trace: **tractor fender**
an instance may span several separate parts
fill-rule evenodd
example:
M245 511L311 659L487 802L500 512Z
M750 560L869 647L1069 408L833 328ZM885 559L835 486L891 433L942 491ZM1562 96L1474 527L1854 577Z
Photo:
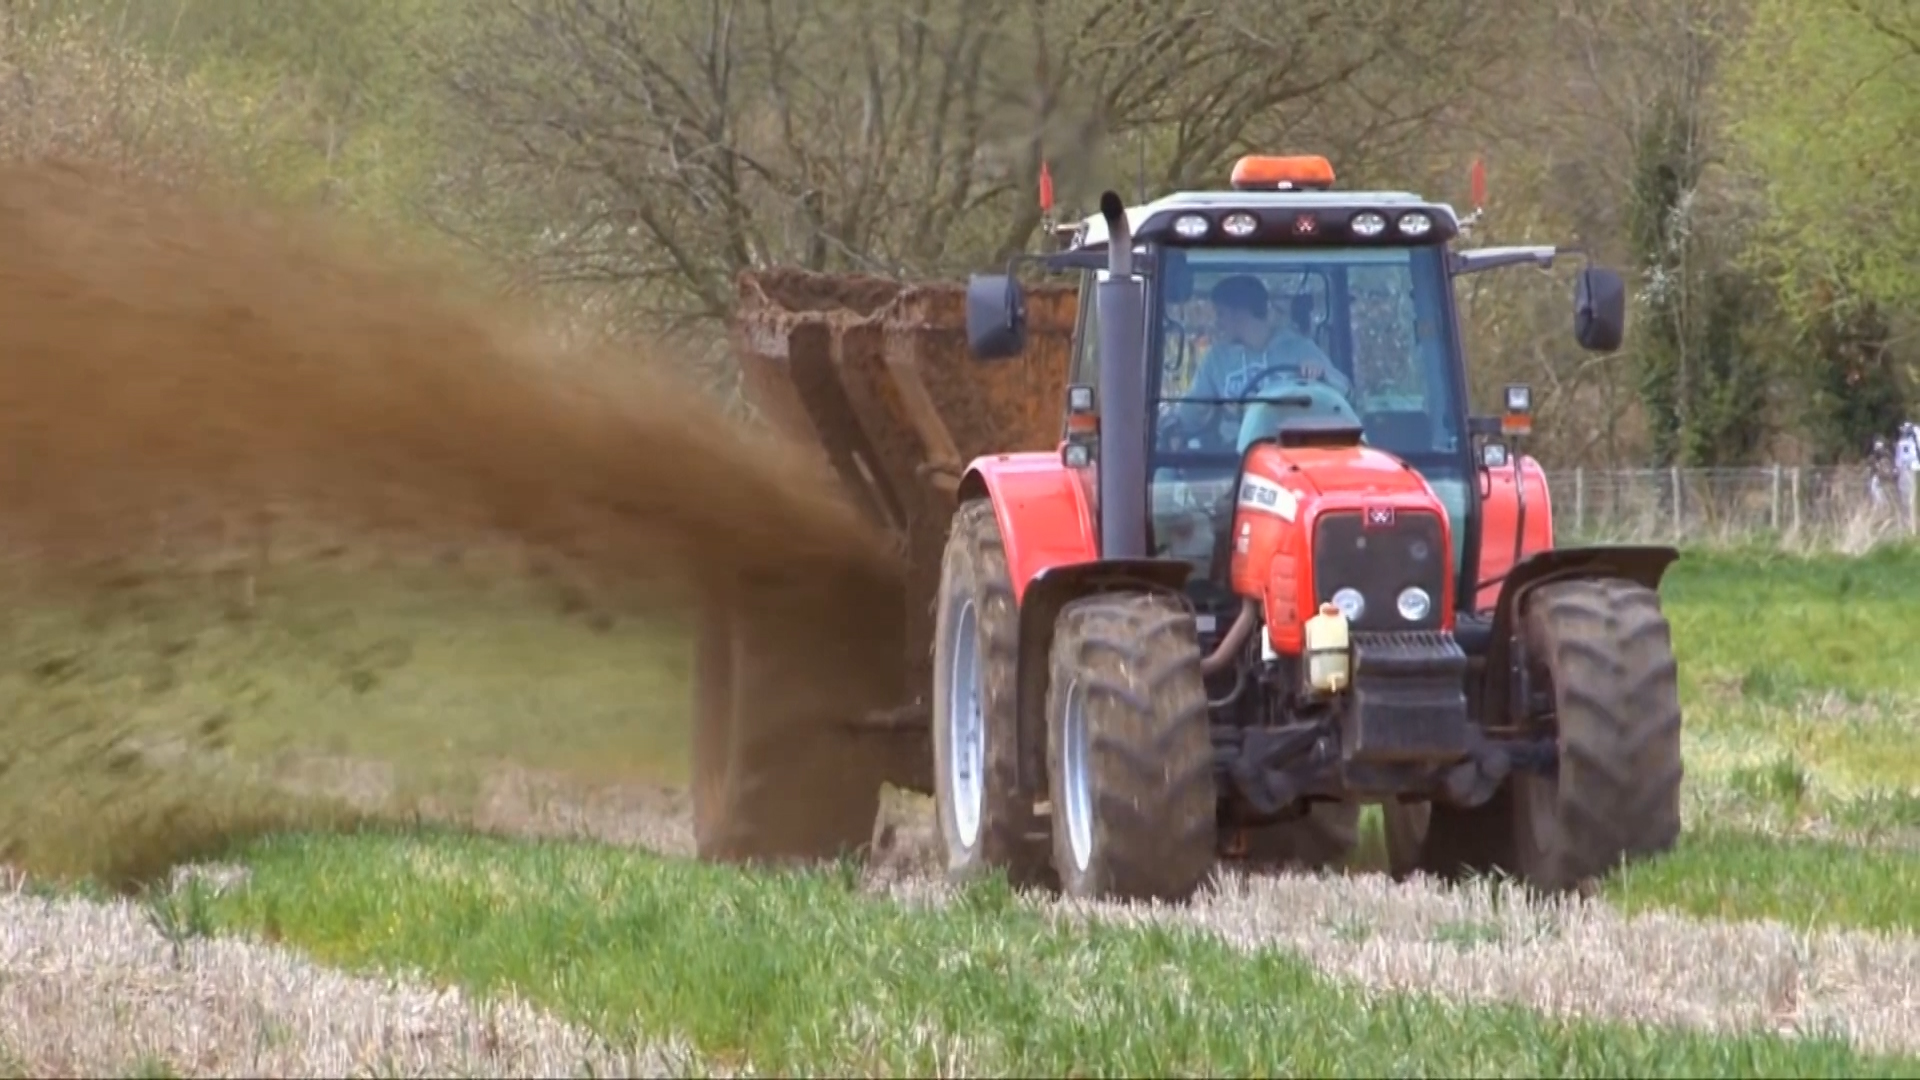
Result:
M1047 567L1088 562L1098 558L1098 531L1089 497L1090 484L1063 464L1057 452L1027 452L991 455L973 460L964 474L956 494L960 503L987 497L993 507L1017 602L1023 598L1029 583Z
M1105 592L1152 590L1184 596L1181 590L1193 568L1184 560L1151 558L1100 560L1048 566L1029 581L1019 607L1016 699L1017 735L1020 752L1016 770L1018 787L1023 791L1040 792L1046 788L1046 712L1051 646L1060 610L1076 599Z
M1520 539L1518 557L1523 560L1529 555L1554 549L1554 521L1552 496L1546 475L1538 461L1528 456L1521 456L1498 469L1482 470L1479 551L1464 553L1468 559L1477 558L1477 578L1491 584L1477 589L1468 610L1487 611L1496 599L1493 586L1513 568L1516 555L1516 539ZM1524 483L1524 513L1519 495Z
M1108 560L1099 559L1097 521L1093 510L1091 477L1066 467L1057 451L987 455L970 462L956 493L961 502L986 497L993 506L1019 610L1016 706L1019 747L1017 782L1022 791L1037 791L1045 787L1045 709L1049 656L1057 614L1065 605L1083 596L1121 589L1160 588L1179 591L1192 569L1183 561L1154 559Z
M1609 577L1626 579L1657 591L1666 572L1681 554L1676 547L1664 545L1597 545L1546 550L1526 556L1502 579L1494 607L1484 673L1483 722L1502 725L1522 721L1515 693L1524 686L1524 668L1516 663L1518 626L1533 589L1552 582Z

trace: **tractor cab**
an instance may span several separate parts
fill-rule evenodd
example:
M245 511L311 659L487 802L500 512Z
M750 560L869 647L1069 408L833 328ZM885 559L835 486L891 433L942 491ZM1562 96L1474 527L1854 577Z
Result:
M1470 439L1461 348L1451 292L1447 242L1460 233L1453 209L1401 192L1333 192L1333 170L1325 158L1247 157L1235 165L1231 190L1177 193L1127 211L1137 272L1146 280L1144 339L1151 553L1194 563L1194 591L1225 583L1235 500L1244 456L1253 443L1283 436L1339 441L1342 432L1411 466L1431 488L1451 523L1450 563L1456 578L1472 569L1464 556L1478 508L1472 490L1477 456ZM1098 386L1099 310L1095 287L1110 271L1085 264L1070 380L1074 386ZM1065 241L1065 254L1100 257L1112 237L1104 216L1080 221ZM1463 579L1456 595L1472 595Z
M1144 424L1144 556L1181 559L1195 568L1189 588L1203 611L1234 603L1228 586L1236 503L1248 451L1259 442L1350 441L1390 456L1395 466L1415 473L1446 517L1448 590L1467 613L1489 604L1500 577L1523 554L1526 467L1494 439L1525 429L1526 387L1509 388L1522 411L1503 419L1470 417L1465 366L1452 279L1507 264L1551 266L1558 251L1550 247L1450 250L1464 223L1451 207L1403 191L1334 191L1334 169L1325 157L1250 155L1236 162L1228 189L1181 192L1125 209L1112 194L1100 213L1055 230L1060 249L1041 261L1081 277L1062 453L1069 467L1084 468L1106 453L1100 431L1116 422L1111 396L1123 383L1129 406L1138 399L1143 419L1123 418L1128 443L1134 423ZM1618 346L1623 297L1610 271L1588 270L1579 290L1581 344L1602 351ZM1483 551L1490 498L1504 542ZM991 286L970 305L970 317L994 318ZM1346 473L1350 494L1364 495L1369 473ZM1112 308L1122 276L1136 302ZM1121 483L1103 474L1102 496ZM1544 475L1534 480L1544 501Z

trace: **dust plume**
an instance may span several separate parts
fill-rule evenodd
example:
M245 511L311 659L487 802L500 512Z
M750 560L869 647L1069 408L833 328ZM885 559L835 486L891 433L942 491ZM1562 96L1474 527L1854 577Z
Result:
M745 573L798 565L866 573L882 549L822 479L790 465L794 455L749 439L693 394L662 383L643 395L611 392L582 368L542 363L500 325L425 283L333 244L309 228L236 209L216 212L181 195L131 186L76 167L33 165L0 170L0 462L0 502L10 543L65 563L125 555L155 515L183 503L245 510L287 502L367 524L441 534L492 529L617 572L657 570L664 559L706 572Z
M830 636L847 609L900 603L898 562L804 454L742 430L692 391L664 379L608 378L602 364L553 362L520 327L455 294L437 276L405 270L332 238L316 224L203 201L67 164L0 165L0 551L14 577L68 583L151 552L158 523L183 513L252 515L271 505L303 518L443 543L500 535L558 556L600 582L662 581L709 591L748 582L791 585L806 607L779 614L798 635ZM110 803L124 792L89 763L93 743L65 756ZM166 821L142 811L140 829L166 831ZM167 813L204 815L204 808L172 805ZM608 357L631 372L639 358Z

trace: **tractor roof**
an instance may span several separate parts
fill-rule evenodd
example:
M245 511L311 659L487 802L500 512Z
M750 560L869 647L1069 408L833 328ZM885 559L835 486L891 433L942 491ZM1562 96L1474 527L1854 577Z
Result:
M1459 234L1461 222L1450 206L1430 202L1413 193L1388 191L1331 191L1335 176L1330 162L1318 156L1284 157L1248 155L1234 164L1231 189L1178 192L1126 211L1129 228L1134 238L1195 246L1231 245L1236 246L1311 245L1360 242L1396 246L1443 243ZM1104 248L1110 236L1106 219L1096 214L1058 231L1071 234L1070 249ZM1425 230L1402 229L1399 224L1410 215L1427 218ZM1176 222L1192 227L1196 216L1206 224L1196 232L1176 228ZM1364 214L1363 229L1353 227Z
M1431 202L1408 192L1316 191L1253 192L1228 190L1178 192L1126 210L1129 227L1137 242L1151 239L1192 246L1232 245L1237 242L1218 236L1208 240L1189 241L1173 233L1172 222L1189 213L1201 213L1216 220L1236 211L1250 212L1264 220L1284 219L1290 224L1305 215L1315 222L1317 235L1327 237L1325 226L1337 226L1343 237L1351 217L1368 210L1381 212L1392 218L1409 211L1423 211L1431 217L1434 228L1417 242L1439 243L1459 235L1459 219L1451 206ZM1110 235L1105 219L1096 213L1073 225L1070 249L1104 248Z

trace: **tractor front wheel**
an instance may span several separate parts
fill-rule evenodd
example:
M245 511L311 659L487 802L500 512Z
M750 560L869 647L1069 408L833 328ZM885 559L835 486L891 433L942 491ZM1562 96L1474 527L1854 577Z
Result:
M1544 584L1533 596L1521 623L1530 683L1550 700L1559 750L1557 776L1518 775L1511 779L1488 804L1468 810L1434 806L1422 866L1442 875L1493 871L1511 873L1547 893L1575 890L1626 862L1670 850L1680 832L1681 716L1670 628L1654 590L1618 578Z
M1182 901L1198 890L1214 869L1217 832L1217 798L1200 649L1191 612L1174 598L1151 593L1113 593L1079 599L1060 611L1051 654L1048 699L1048 752L1055 863L1063 893L1073 898Z

